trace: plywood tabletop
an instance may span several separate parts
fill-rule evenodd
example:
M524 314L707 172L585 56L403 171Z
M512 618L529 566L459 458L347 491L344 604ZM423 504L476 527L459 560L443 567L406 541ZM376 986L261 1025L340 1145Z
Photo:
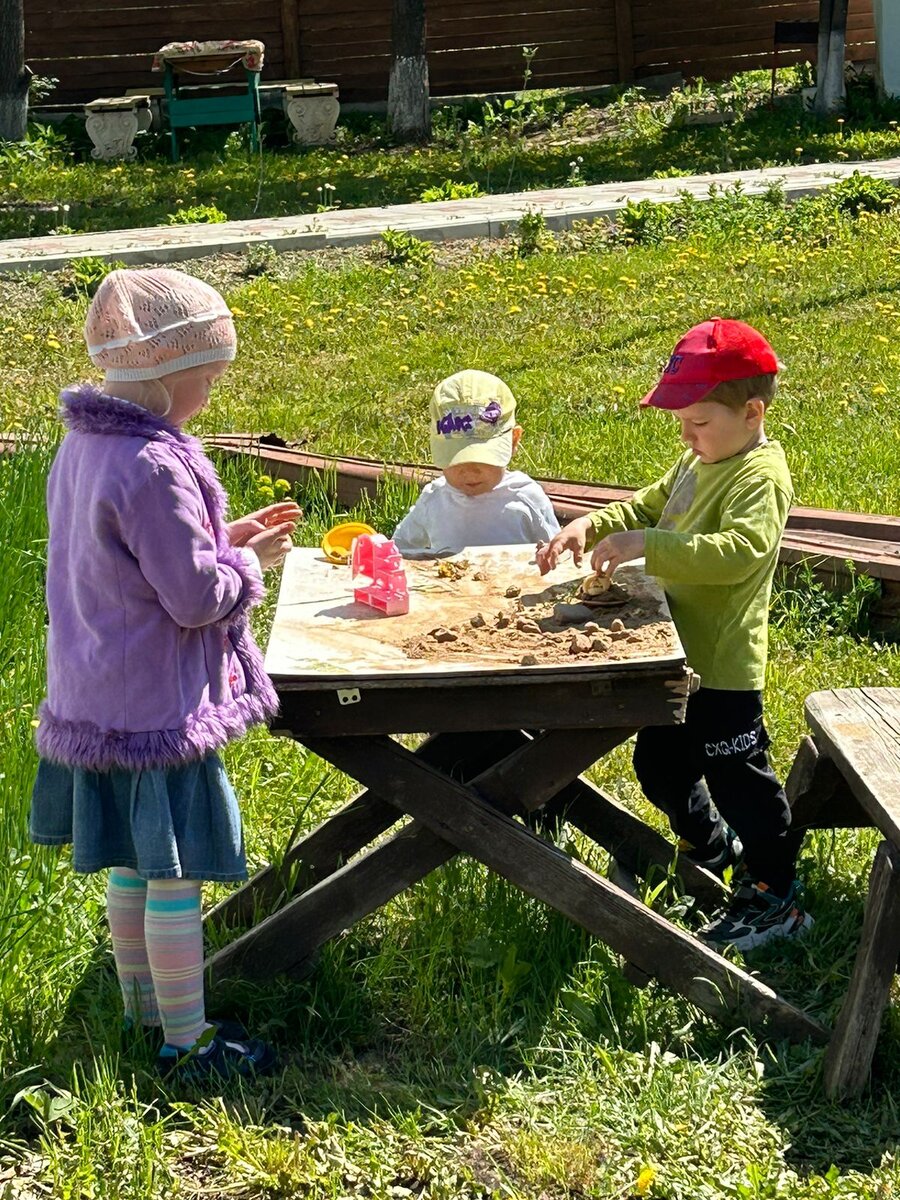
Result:
M520 653L461 647L435 649L430 657L415 657L414 643L426 639L436 627L465 627L474 614L508 612L513 620L553 601L569 599L587 570L568 559L542 579L535 565L532 546L466 549L450 560L467 564L463 576L455 580L440 577L436 561L410 561L406 564L411 606L407 615L386 617L354 601L350 568L331 565L317 548L294 548L285 561L275 618L266 654L266 669L277 684L290 687L347 686L348 682L421 683L493 675L558 678L562 674L604 673L684 666L684 654L660 587L635 564L620 568L616 576L634 598L634 604L600 617L602 623L621 615L635 635L654 633L650 647L638 640L611 648L608 658L595 654L523 667ZM520 589L515 599L505 594L511 587Z

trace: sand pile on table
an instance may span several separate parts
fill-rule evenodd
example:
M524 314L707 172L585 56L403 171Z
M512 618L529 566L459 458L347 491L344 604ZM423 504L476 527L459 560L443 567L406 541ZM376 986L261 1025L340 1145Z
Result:
M582 603L578 587L570 585L551 589L549 599L527 605L521 600L519 587L508 587L502 609L481 607L465 621L449 626L438 625L426 634L411 638L402 645L409 658L446 660L452 657L472 657L527 666L593 661L613 661L657 656L673 649L671 623L660 618L656 607L617 588L607 603L591 608Z

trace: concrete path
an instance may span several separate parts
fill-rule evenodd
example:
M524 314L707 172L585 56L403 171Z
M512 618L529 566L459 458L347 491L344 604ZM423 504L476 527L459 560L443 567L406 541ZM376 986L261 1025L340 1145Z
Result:
M108 232L0 241L0 274L24 270L54 270L65 266L71 259L89 255L131 264L170 262L225 252L243 252L248 245L268 243L278 250L314 249L360 245L377 239L387 227L406 231L422 239L437 240L505 236L528 208L542 210L550 229L567 229L574 221L612 218L627 202L648 199L654 202L672 200L685 191L700 199L708 198L710 186L725 187L740 183L746 194L759 194L777 182L791 199L815 192L857 171L899 184L900 158L865 162L847 162L764 169L503 194L474 199L339 210L327 213L172 227L164 226Z

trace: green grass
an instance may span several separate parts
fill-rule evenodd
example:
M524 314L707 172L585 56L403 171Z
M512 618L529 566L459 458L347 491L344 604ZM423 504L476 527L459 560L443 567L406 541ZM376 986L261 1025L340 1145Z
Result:
M860 1099L834 1106L822 1098L820 1051L758 1044L746 1031L723 1029L663 988L632 989L613 954L564 919L460 858L323 948L315 973L303 981L248 982L211 998L214 1008L229 1003L285 1054L283 1077L212 1098L161 1089L152 1072L152 1048L119 1033L119 1002L102 915L102 879L75 877L66 856L29 847L26 833L34 708L43 690L44 484L56 437L55 392L87 371L78 335L86 301L64 297L54 276L1 282L0 426L38 433L40 447L0 458L0 1136L14 1176L0 1178L9 1196L47 1194L67 1200L228 1195L243 1200L318 1198L654 1197L658 1200L783 1200L884 1199L900 1186L894 1150L899 1138L900 1021L887 1014L872 1086ZM328 451L423 457L427 393L440 376L465 365L493 369L513 384L526 430L525 467L568 476L642 483L678 452L673 424L634 407L679 332L714 311L747 317L769 333L788 366L771 428L785 442L803 502L898 512L896 274L900 219L890 213L854 223L832 214L725 200L714 222L664 234L674 240L635 247L585 231L552 254L456 257L427 271L388 269L367 256L283 260L276 272L247 283L220 262L198 267L223 283L240 322L240 353L198 429L268 428ZM900 685L900 653L861 635L864 585L848 600L831 600L801 578L778 586L766 703L776 766L783 773L803 732L803 698L811 691L839 683ZM760 952L752 965L794 1002L833 1022L849 979L876 836L867 831L815 835L804 847L801 869L816 924L805 942ZM351 793L351 782L296 745L257 729L225 755L244 810L251 865L279 857L297 823L307 831ZM641 797L624 748L604 760L594 777L659 826ZM411 500L409 488L391 480L357 515L388 531ZM252 465L225 459L221 470L236 511L258 506L261 483ZM305 494L303 540L314 544L337 514L326 479ZM606 855L579 840L575 848L602 871ZM264 641L272 601L256 617Z
M768 72L750 72L714 89L698 83L661 100L634 89L587 102L550 93L526 93L511 115L477 104L438 112L433 141L423 148L392 146L382 120L351 114L339 125L337 146L302 151L289 147L282 117L268 115L266 151L260 159L249 153L238 133L197 131L182 165L171 165L164 134L138 140L140 160L129 164L99 163L89 158L90 145L79 119L46 138L35 132L32 146L0 148L0 199L71 205L66 224L74 231L95 231L166 223L176 212L199 206L214 206L231 219L311 213L324 203L347 208L418 201L426 191L456 183L490 193L644 178L655 174L676 175L837 160L861 161L900 154L900 106L876 101L870 80L851 87L847 115L822 122L801 110L798 91L804 68L788 68L780 73L784 104L771 111L768 106ZM738 120L720 127L687 127L680 122L691 107L734 107ZM33 227L27 213L15 210L0 214L0 237L27 236Z

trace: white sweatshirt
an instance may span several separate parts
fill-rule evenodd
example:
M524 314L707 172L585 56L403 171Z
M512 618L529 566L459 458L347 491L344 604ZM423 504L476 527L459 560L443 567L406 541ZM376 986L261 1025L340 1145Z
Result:
M442 475L424 488L417 502L395 530L394 539L400 551L422 549L454 551L473 546L530 544L552 538L560 529L549 500L540 485L522 471L507 471L499 484L489 492L472 497L449 485Z

